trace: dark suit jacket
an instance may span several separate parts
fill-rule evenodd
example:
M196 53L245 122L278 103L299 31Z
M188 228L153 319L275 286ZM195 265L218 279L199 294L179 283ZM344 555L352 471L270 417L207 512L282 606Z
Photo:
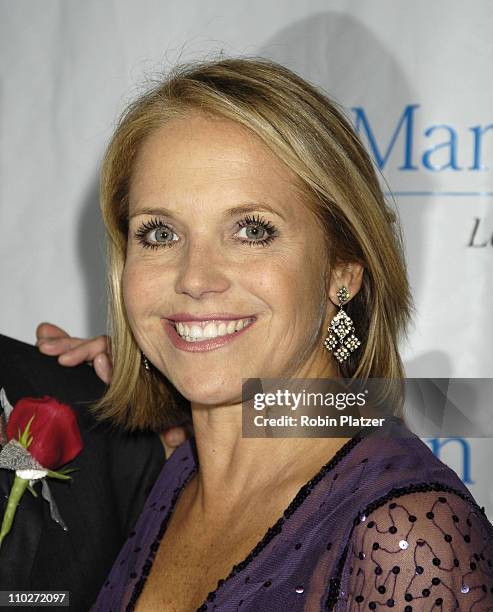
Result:
M37 397L49 395L72 406L76 412L84 444L83 450L68 466L78 468L69 483L48 478L48 483L61 515L69 530L65 531L51 519L48 504L40 495L41 485L34 485L40 496L36 498L26 491L18 508L11 531L6 537L0 550L0 590L70 590L70 610L87 611L93 603L151 488L165 461L164 451L158 436L152 433L127 434L96 423L87 407L102 395L105 387L87 364L71 368L59 366L55 358L42 355L36 347L0 335L0 388L4 387L12 406L22 397ZM0 469L0 518L3 513L15 472Z

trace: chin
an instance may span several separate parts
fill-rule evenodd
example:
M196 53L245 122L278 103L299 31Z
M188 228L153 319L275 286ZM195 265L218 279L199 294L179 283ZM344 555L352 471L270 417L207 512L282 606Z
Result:
M234 387L228 389L228 386L220 383L220 381L215 384L206 384L199 386L196 384L192 387L185 385L180 388L180 393L192 403L207 405L223 405L241 403L241 386L234 385Z

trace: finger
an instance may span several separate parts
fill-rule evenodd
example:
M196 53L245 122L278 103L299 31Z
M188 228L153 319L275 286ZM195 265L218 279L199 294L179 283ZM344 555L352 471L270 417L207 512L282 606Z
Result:
M59 364L67 366L73 366L84 362L91 361L91 362L99 355L106 352L108 344L107 343L106 336L100 336L89 340L69 339L75 341L73 347L59 355Z
M186 440L186 435L185 431L183 427L172 427L162 433L163 441L166 445L172 448L176 448Z
M37 341L44 339L51 338L68 338L69 334L61 328L53 324L46 322L42 322L37 326L36 331L36 337Z
M68 337L69 338L53 338L40 340L38 343L38 348L40 352L54 356L61 355L79 347L88 342L84 339Z
M107 384L109 384L111 380L113 371L111 361L109 357L106 353L101 353L94 358L93 363L94 369L96 373L101 380Z
M68 352L80 346L87 341L77 338L66 337L68 338L46 338L38 341L37 345L40 352L50 355L60 355Z

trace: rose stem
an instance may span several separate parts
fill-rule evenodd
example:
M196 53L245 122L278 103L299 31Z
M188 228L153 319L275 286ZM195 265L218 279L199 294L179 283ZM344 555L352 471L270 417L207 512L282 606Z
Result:
M29 480L20 477L16 475L14 481L8 500L6 509L4 515L2 525L0 531L0 547L4 538L10 531L15 514L20 501L29 483Z

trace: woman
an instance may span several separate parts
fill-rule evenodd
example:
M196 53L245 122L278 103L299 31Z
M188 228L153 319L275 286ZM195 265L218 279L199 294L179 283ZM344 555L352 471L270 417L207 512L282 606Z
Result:
M493 607L491 571L493 529L459 478L395 417L390 423L391 434L383 440L375 429L361 431L351 438L242 438L242 378L382 378L389 397L403 372L396 343L409 318L410 297L396 219L385 203L370 160L344 116L326 96L288 70L263 59L226 59L180 69L130 106L123 117L107 150L102 173L102 209L110 241L111 323L113 370L111 384L99 407L101 416L131 428L150 426L160 430L183 397L190 403L195 437L181 444L166 464L137 523L95 603L94 610L224 610L274 611L297 610L362 610L395 607L401 610L485 610ZM341 310L353 319L355 331L340 339L325 331ZM397 414L403 397L392 396Z

